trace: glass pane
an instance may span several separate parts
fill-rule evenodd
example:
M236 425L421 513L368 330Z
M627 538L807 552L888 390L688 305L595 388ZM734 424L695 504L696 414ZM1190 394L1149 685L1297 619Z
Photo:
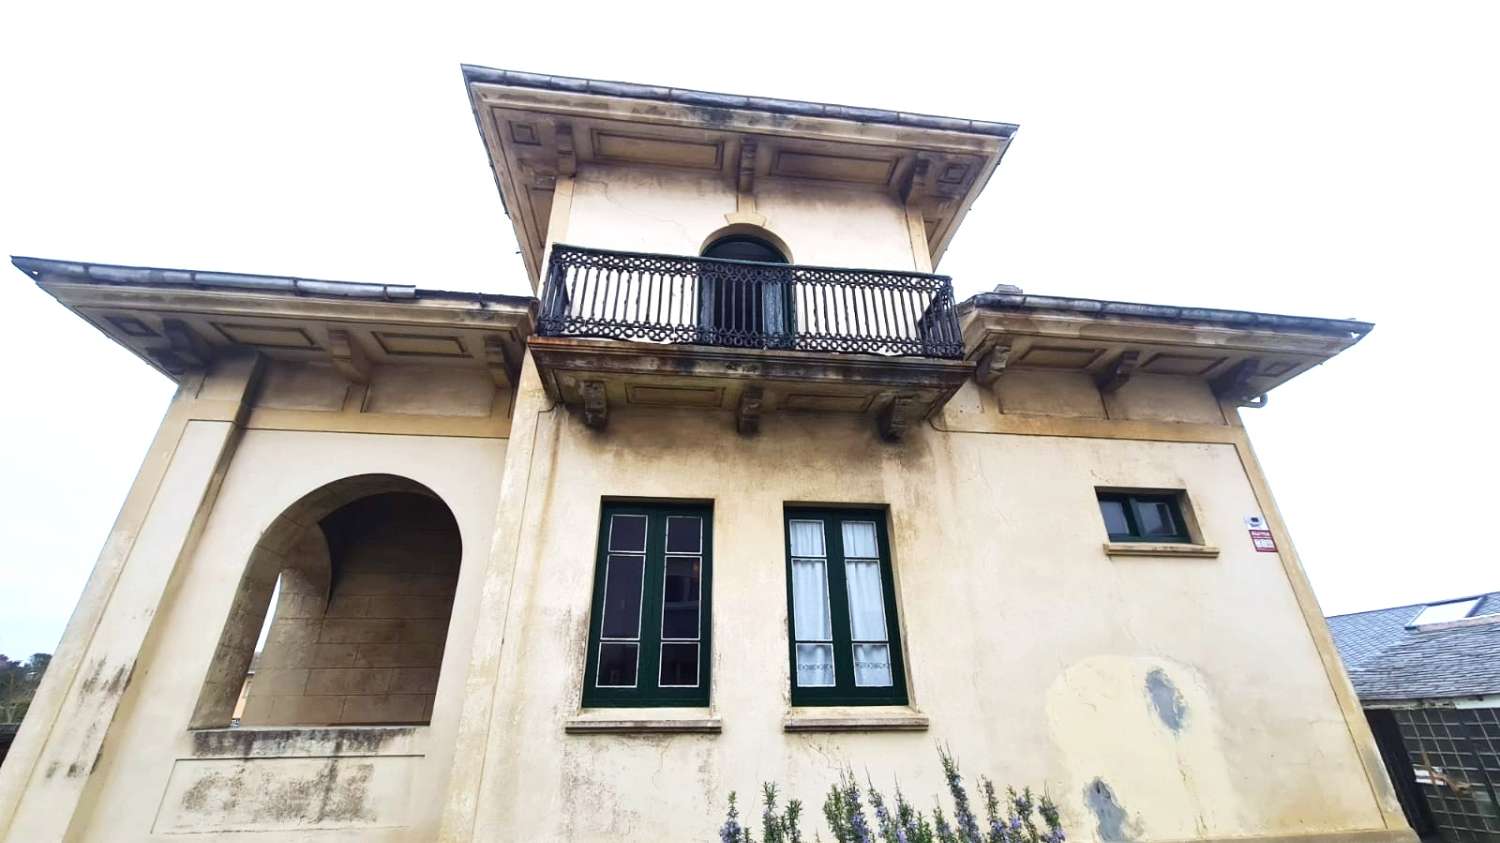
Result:
M886 631L879 563L875 561L846 562L845 568L849 605L851 636L856 641L886 641Z
M1169 505L1163 501L1136 501L1136 513L1142 536L1176 536L1178 532Z
M666 560L663 602L662 637L668 639L698 638L699 633L699 618L701 561L696 558L670 558Z
M663 643L661 647L660 676L659 685L663 687L672 686L680 687L685 686L692 687L698 685L698 643Z
M1428 605L1407 625L1409 627L1448 622L1468 618L1478 605L1479 598Z
M645 552L647 516L639 515L616 515L611 518L611 525L608 548L612 551Z
M603 687L634 687L636 682L638 643L605 642L600 645L597 685Z
M854 672L856 685L862 687L887 687L892 685L892 674L890 660L890 649L888 644L857 644L853 645L854 655Z
M835 675L833 657L833 649L831 644L800 644L796 644L796 684L800 687L832 687L835 683Z
M832 625L827 590L826 561L794 559L792 563L793 589L794 636L796 640L832 640Z
M1106 525L1108 536L1127 536L1131 534L1123 503L1118 500L1106 500L1100 499L1099 504L1100 510Z
M702 539L701 518L686 516L673 516L667 518L667 527L666 552L673 553L699 554L702 550Z
M842 526L843 548L845 557L878 558L879 554L877 545L875 524L871 522L844 522Z
M791 520L789 524L791 551L792 556L822 557L826 556L823 527L823 521Z
M602 638L639 638L639 630L644 557L628 556L610 556L607 561L606 580L603 609Z

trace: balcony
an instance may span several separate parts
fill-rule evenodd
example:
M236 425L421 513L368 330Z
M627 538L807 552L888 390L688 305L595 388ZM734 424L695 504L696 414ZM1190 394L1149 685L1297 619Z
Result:
M609 251L557 245L552 248L533 351L550 395L582 411L589 426L604 427L611 405L686 405L734 412L740 432L754 433L765 411L814 411L872 414L885 438L896 440L912 421L925 417L946 401L968 373L950 279L944 276L880 270L831 268Z

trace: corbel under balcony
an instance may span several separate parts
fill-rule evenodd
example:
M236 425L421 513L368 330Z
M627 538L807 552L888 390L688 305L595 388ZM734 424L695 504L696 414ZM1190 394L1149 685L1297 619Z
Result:
M1087 373L1102 394L1118 390L1137 374L1178 376L1204 380L1218 400L1244 407L1264 406L1267 392L1352 346L1374 327L1360 321L1029 295L1009 286L965 300L958 308L967 360L978 383L989 385L1013 370Z
M780 412L862 414L874 421L882 438L898 441L909 427L939 410L970 375L973 367L961 361L771 349L731 348L590 338L532 336L529 345L547 394L577 412L588 426L602 430L615 410L634 407L676 407L733 413L735 429L744 434L757 432L762 415Z
M269 359L329 364L352 383L366 384L374 367L403 365L484 368L499 387L515 384L537 303L528 297L420 290L411 286L311 280L295 278L106 265L17 257L12 262L69 309L174 381L210 369L220 356L252 350Z

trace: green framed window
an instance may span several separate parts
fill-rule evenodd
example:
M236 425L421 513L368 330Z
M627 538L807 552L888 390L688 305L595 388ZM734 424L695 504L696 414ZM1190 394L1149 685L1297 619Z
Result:
M907 698L885 514L879 510L797 508L785 511L788 599L790 624L789 647L792 681L791 696L793 705L905 705Z
M583 698L584 707L706 706L709 702L711 629L710 621L712 516L709 506L606 502L602 508Z
M1171 492L1123 492L1098 490L1097 495L1100 509L1110 541L1126 542L1192 543L1192 538L1183 514L1179 495Z

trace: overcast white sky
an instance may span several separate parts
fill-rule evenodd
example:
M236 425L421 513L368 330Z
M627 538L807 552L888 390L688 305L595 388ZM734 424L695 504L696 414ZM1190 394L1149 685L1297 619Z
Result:
M128 4L4 3L0 22L0 252L76 260L269 273L523 294L527 284L460 81L459 63L1019 122L1021 133L938 269L952 275L961 297L1010 281L1034 292L1374 320L1378 329L1346 355L1276 391L1268 408L1245 416L1325 611L1340 612L1500 589L1496 502L1494 315L1500 311L1500 7L1493 3L1257 2L952 4L687 4L675 10L646 3L510 3L489 8L418 4L388 15L370 4L248 3L238 15L202 2L148 11ZM171 393L169 383L6 268L0 275L0 395L0 651L15 657L53 649Z

